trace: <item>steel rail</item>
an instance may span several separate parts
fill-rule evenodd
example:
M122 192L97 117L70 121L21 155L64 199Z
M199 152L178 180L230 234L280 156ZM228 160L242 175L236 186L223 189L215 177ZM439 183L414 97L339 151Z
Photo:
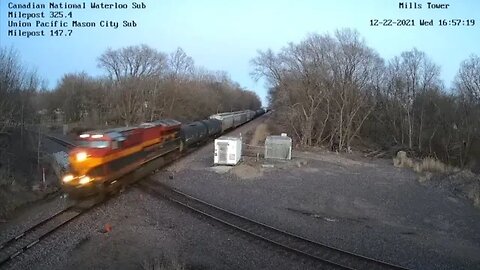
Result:
M4 266L7 263L14 258L23 253L41 241L54 232L58 230L77 218L86 213L103 202L104 201L100 201L86 207L81 207L78 205L73 205L61 210L36 224L12 238L4 242L0 246L0 267Z
M406 269L406 268L379 260L350 252L323 244L254 220L225 209L214 205L170 187L162 183L151 180L138 183L137 187L153 196L165 198L177 204L179 204L195 212L224 224L229 227L233 228L280 247L284 249L334 267L342 269Z
M50 140L67 148L70 149L75 147L75 144L66 141L61 139L54 136L49 135L45 135L46 138Z

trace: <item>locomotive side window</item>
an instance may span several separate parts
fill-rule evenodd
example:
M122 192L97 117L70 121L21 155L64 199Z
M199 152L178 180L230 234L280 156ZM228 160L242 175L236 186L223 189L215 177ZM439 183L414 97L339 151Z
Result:
M116 149L121 148L124 146L123 144L126 139L126 138L122 136L123 137L119 137L115 139L112 143L112 149Z
M94 148L105 148L109 147L109 142L107 141L91 141L91 147Z
M109 147L109 142L107 141L89 141L79 140L81 141L77 141L77 145L81 147L92 148L105 148Z

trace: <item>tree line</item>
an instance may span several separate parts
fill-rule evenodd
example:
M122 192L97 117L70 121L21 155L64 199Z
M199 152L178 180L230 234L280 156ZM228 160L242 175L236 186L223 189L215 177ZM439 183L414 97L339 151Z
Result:
M128 126L164 118L171 118L186 122L203 119L214 113L250 109L258 109L261 105L259 97L253 92L245 89L231 79L227 73L222 71L210 71L195 65L193 59L180 48L170 53L165 53L145 45L138 45L115 49L107 49L97 59L98 67L104 71L104 75L95 77L84 72L64 74L53 89L49 89L46 82L39 76L35 70L22 63L21 56L12 48L0 48L0 186L6 183L10 184L20 179L19 175L24 173L26 181L40 172L41 154L41 133L47 132L46 127L57 128L67 124L73 133L89 129L100 129L109 127Z
M270 50L258 51L258 55L251 61L253 67L252 76L256 79L265 79L269 88L268 98L272 109L276 111L274 120L291 134L300 146L316 146L325 145L343 151L349 151L353 146L362 144L385 149L409 149L420 156L433 156L455 165L464 166L480 157L480 56L472 55L461 64L452 86L447 89L440 77L440 66L434 63L427 54L414 48L388 60L383 59L373 48L368 47L357 31L350 29L341 29L332 34L312 34L298 43L290 43L278 52Z
M25 123L54 122L58 124L73 124L87 127L98 128L110 126L128 125L165 118L173 118L183 121L191 121L205 118L213 113L250 109L258 109L261 105L259 97L253 92L245 89L231 79L227 73L222 71L211 71L195 66L193 59L180 48L169 54L157 50L146 45L138 45L115 49L108 49L97 58L98 67L104 71L105 76L93 77L84 72L65 74L53 89L48 89L36 72L27 70L22 63L18 54L14 49L0 48L0 132L6 127L19 125Z

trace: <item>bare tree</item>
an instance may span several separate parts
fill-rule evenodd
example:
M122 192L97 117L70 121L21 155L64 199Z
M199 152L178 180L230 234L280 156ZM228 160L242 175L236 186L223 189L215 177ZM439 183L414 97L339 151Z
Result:
M87 127L101 128L106 125L130 125L145 121L150 121L165 117L171 117L184 121L188 121L202 119L214 113L232 110L256 109L261 106L258 96L242 88L236 83L232 81L226 72L215 72L195 67L193 59L180 48L170 54L159 52L142 44L115 50L109 49L98 58L98 65L106 71L107 77L93 78L84 73L66 74L52 92L43 92L39 94L39 103L49 112L51 118L55 115L54 111L60 109L65 113L65 123L78 123Z
M194 70L194 60L184 52L182 48L178 47L176 51L170 54L168 58L168 66L170 70L171 75L174 80L181 78L187 79L189 76L193 74Z
M475 140L480 141L480 57L472 54L469 58L461 63L460 67L455 79L455 90L458 97L458 116L454 124L456 128L457 140L457 144L461 143L461 146L456 149L461 149L460 158L460 163L463 165L467 161L474 151L471 147Z
M455 79L455 86L458 92L468 98L470 98L476 102L480 104L480 57L476 55L471 55L469 59L462 62L459 70L457 75Z
M268 50L264 52L259 50L257 52L259 55L255 58L250 61L250 62L254 69L251 73L251 76L257 81L261 78L267 79L268 85L272 87L276 87L280 85L283 77L282 74L282 63L280 59L274 54L272 50L268 49Z
M108 49L98 58L98 66L106 70L112 80L119 81L123 79L135 78L156 77L164 75L167 65L167 56L163 53L157 51L145 45L141 45L137 46L131 46L116 50Z
M358 32L349 29L346 29L336 32L335 36L337 41L336 53L334 54L330 65L332 68L333 75L334 95L333 99L336 106L335 114L336 132L335 136L338 138L338 147L341 151L344 147L350 148L351 142L358 134L363 124L374 108L375 102L373 93L376 86L376 82L375 78L383 71L383 61L376 52L366 46L364 41L360 37Z
M145 45L131 46L116 50L109 49L98 58L98 65L106 70L112 82L109 88L117 93L112 96L117 104L122 104L122 106L114 106L118 114L123 120L125 125L129 125L142 119L146 119L146 101L152 98L152 94L157 94L151 89L147 89L145 83L147 79L152 80L158 79L166 74L167 66L167 56L163 53L157 51Z
M418 95L432 89L438 89L441 83L439 76L439 67L433 63L428 58L425 53L414 49L410 51L403 52L400 57L396 57L389 63L389 86L393 91L393 96L400 105L405 115L401 121L402 143L403 141L404 127L406 124L406 136L408 140L408 148L414 148L415 129L417 120L416 112L418 115L417 145L420 152L422 149L422 144L424 120L425 114L423 109L424 103L418 106L418 111L413 108Z
M83 72L81 73L70 73L63 76L55 90L56 94L49 99L49 105L48 105L50 113L59 112L63 113L65 122L89 122L87 123L102 122L105 111L105 92L101 82L91 77L87 74Z
M25 136L24 129L25 124L38 124L36 111L33 105L33 99L42 82L35 72L28 69L25 65L21 63L19 54L12 48L0 48L0 133L3 139L7 138L9 142L0 144L0 184L4 184L6 179L13 177L13 182L20 182L22 173L30 177L34 172L33 162L29 159L39 153L37 145L32 143L35 136Z
M348 148L353 139L357 136L365 120L372 110L374 103L372 92L376 82L375 78L383 71L383 61L373 50L369 48L361 41L357 32L347 29L336 32L335 38L329 35L311 35L299 44L290 44L277 55L271 51L259 52L259 56L251 61L254 66L253 75L255 79L266 78L267 82L271 88L270 96L271 104L280 111L279 115L288 123L302 145L309 145L322 143L327 139L332 144L338 144L340 149Z
M36 73L37 72L27 70L20 62L19 56L14 49L0 48L0 133L9 125L15 125L22 124L27 117L34 118L34 113L30 101L31 96L37 91L41 83Z

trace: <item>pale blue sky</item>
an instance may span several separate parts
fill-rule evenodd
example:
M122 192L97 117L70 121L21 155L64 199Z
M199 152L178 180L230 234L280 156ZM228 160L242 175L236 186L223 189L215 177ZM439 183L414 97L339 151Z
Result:
M73 37L67 38L46 37L42 38L7 37L7 6L8 2L25 3L29 1L7 0L0 0L0 46L12 46L19 51L25 64L38 70L39 75L48 80L49 86L53 88L64 73L85 71L92 75L99 75L103 72L96 67L96 59L107 47L116 48L144 43L163 52L168 53L181 46L195 61L196 65L202 66L210 70L225 70L243 87L256 91L264 100L266 92L263 82L255 83L249 75L251 68L249 61L255 56L258 49L264 50L270 48L277 51L289 42L299 42L309 33L333 33L336 29L348 27L357 29L364 38L369 46L375 48L386 60L414 47L426 52L434 61L442 67L442 77L448 87L454 77L461 61L473 53L480 55L480 0L445 0L441 3L451 4L448 10L430 10L426 8L428 1L415 1L424 7L419 10L398 10L399 1L385 0L365 0L361 1L349 0L328 1L314 0L234 0L230 1L210 0L151 0L143 1L147 6L147 10L130 10L126 11L110 10L95 11L87 10L73 10L76 19L85 21L114 20L120 22L124 20L135 20L139 27L130 29L122 28L114 29L74 29ZM439 19L476 19L476 26L424 27L375 27L369 26L370 19L410 19L434 19L436 24ZM68 3L81 3L81 1L72 0ZM133 1L116 1L120 3L130 3ZM84 1L89 5L90 1Z

